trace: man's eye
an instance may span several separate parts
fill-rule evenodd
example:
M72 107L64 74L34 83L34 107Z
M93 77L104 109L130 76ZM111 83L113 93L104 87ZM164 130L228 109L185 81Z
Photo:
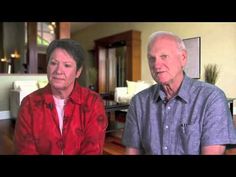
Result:
M161 55L161 57L160 55L161 59L165 59L169 56L165 55Z
M155 61L155 57L151 56L148 57L150 61Z

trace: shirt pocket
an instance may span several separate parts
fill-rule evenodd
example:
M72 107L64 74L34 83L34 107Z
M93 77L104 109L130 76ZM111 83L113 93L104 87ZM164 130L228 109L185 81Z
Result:
M200 127L199 123L195 123L193 124L189 124L179 125L177 129L177 143L176 147L177 151L177 154L194 155L198 155L200 152L200 139L201 137L200 130L199 126Z

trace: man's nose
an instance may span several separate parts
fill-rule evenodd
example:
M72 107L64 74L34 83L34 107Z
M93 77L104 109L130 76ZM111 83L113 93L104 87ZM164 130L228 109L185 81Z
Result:
M155 60L155 64L154 64L156 69L157 69L161 68L162 64L162 60L160 58L156 58Z

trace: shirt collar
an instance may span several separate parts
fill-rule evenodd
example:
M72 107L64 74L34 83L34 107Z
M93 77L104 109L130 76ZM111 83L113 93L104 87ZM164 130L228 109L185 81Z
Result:
M185 74L184 73L184 78L181 85L179 90L175 98L179 98L185 102L186 103L188 103L190 98L190 93L189 95L190 91L191 79ZM158 84L157 84L154 89L153 96L155 102L156 100L156 102L160 100L164 101L165 99L165 95L162 85Z
M190 93L191 79L185 74L184 73L184 78L181 85L177 95L179 97L184 101L187 103L189 102L190 98Z
M78 104L82 104L82 91L83 93L82 88L79 84L78 81L75 81L74 88L70 96L69 97L72 101Z
M82 88L76 80L74 86L74 87L71 94L70 95L68 99L73 101L74 102L78 104L81 104L82 103L81 99L82 101L81 96ZM53 102L54 101L53 98L50 84L48 84L44 89L44 99L45 103L49 104Z

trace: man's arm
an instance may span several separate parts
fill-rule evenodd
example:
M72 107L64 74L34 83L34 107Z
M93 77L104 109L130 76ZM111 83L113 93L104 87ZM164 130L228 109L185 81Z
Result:
M204 155L223 155L225 151L225 145L210 145L212 146L208 146L202 147L201 152L202 150L201 154Z
M204 119L203 126L202 143L201 154L212 155L221 155L225 153L226 145L227 144L233 144L236 142L235 129L233 123L231 114L228 105L225 95L223 91L218 89L215 89L211 94L209 97L206 109L206 116Z

